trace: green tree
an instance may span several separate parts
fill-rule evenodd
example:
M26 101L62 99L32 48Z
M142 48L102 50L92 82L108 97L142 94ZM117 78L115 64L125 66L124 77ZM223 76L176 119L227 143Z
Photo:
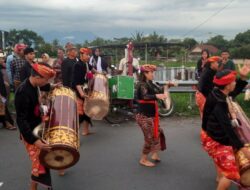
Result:
M155 31L153 33L148 35L149 36L144 37L143 40L145 42L161 42L164 43L162 42L167 42L167 38L166 38L162 35L157 34Z
M191 38L185 38L183 41L184 46L190 50L191 49L196 45L197 45L197 41L195 39Z
M250 30L247 31L242 33L237 34L234 40L233 41L233 45L238 47L246 45L249 45L250 43Z
M42 53L46 53L51 57L56 57L57 53L55 48L53 48L53 45L49 43L45 43L43 44L38 48L38 52L37 56L40 57Z
M140 32L136 31L135 34L131 34L132 36L132 41L136 43L143 42L144 42L144 36L143 32Z
M25 29L23 30L19 30L13 29L9 31L8 38L7 40L13 44L13 45L17 43L24 43L36 49L37 49L42 45L45 43L44 39L39 35L35 32L30 30Z
M225 37L221 35L217 35L217 36L210 38L207 42L207 44L213 45L219 49L222 49L230 47L229 46L229 42L223 38Z
M246 45L241 46L243 47L235 47L230 49L231 55L233 58L246 59L250 59L250 44Z

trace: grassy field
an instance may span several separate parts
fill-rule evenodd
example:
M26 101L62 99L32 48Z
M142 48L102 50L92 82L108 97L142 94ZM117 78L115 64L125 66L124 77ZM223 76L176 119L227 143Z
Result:
M199 111L198 108L195 103L195 99L194 94L184 93L171 93L171 97L172 97L175 104L174 115L180 116L184 116L188 117L197 116L199 115ZM236 99L238 103L239 103L246 114L250 117L250 101L245 101L244 98L244 94L240 94Z

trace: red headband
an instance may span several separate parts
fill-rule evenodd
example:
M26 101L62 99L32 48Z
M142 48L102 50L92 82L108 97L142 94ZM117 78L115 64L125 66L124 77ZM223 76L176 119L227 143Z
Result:
M229 84L236 80L236 78L237 72L235 71L231 71L231 72L224 76L220 78L218 78L215 76L213 80L213 83L220 86L228 85Z
M217 62L221 60L221 57L217 56L211 56L213 57L209 57L207 61L208 62L212 63L213 62Z
M32 66L32 67L38 74L47 79L53 78L55 76L56 72L52 69L47 66L36 63L35 62Z
M140 69L143 73L144 72L156 71L156 67L157 68L155 65L145 64L146 65L142 65Z
M84 54L83 53L90 55L88 54L91 54L92 50L88 48L80 48L80 53Z
M14 48L15 51L19 51L24 50L27 46L25 44L21 43L22 44L16 44Z

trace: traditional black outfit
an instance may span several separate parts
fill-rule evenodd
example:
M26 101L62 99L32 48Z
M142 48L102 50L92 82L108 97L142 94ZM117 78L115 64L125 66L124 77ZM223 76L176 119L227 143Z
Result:
M61 66L62 78L63 86L67 87L71 87L72 82L71 79L72 81L73 66L77 63L77 59L73 59L68 58L64 59Z
M21 69L20 74L20 78L21 82L22 82L26 79L30 77L32 68L31 64L27 61L26 60L22 68Z
M215 87L212 91L208 96L205 104L202 122L202 130L201 138L202 144L204 148L212 158L222 174L229 179L236 181L240 180L239 170L236 164L234 153L234 151L243 147L244 145L236 134L231 123L230 113L226 99L227 97L222 91ZM241 92L247 84L247 82L242 80L238 79L236 83L236 87L234 91L229 96L235 97ZM235 79L232 78L232 83ZM218 80L224 80L223 79Z
M217 71L210 68L210 63L214 62L218 62L220 59L220 57L216 56L212 56L214 57L210 57L207 61L207 63L199 79L198 88L195 96L196 98L196 103L198 107L200 112L200 115L202 118L204 106L205 104L206 98L211 91L213 90L214 86L213 79Z
M163 89L158 87L151 82L153 81L149 81L145 82L140 82L138 85L137 89L138 107L138 113L136 116L136 120L138 124L141 128L144 134L144 138L145 142L143 150L143 154L148 154L152 152L156 152L165 149L165 140L163 135L163 131L159 126L158 104L156 97L156 94L160 94L163 93Z
M35 183L41 184L45 186L49 189L52 189L50 172L48 168L46 168L41 164L39 159L40 149L34 144L38 139L33 133L34 128L42 122L40 110L39 100L38 87L34 87L31 83L29 77L19 86L16 92L15 96L16 118L17 124L21 134L21 139L22 139L32 162L32 173L31 178ZM33 64L32 67L40 76L48 80L54 76L55 76L55 72L47 66L38 64Z
M51 178L49 170L43 166L41 164L39 160L40 149L37 148L34 144L38 138L33 135L33 131L35 127L41 123L41 117L39 109L38 91L37 87L32 86L29 79L26 79L19 87L16 92L15 97L15 104L17 116L16 121L17 119L17 124L21 134L21 137L29 154L30 158L32 161L32 172L31 179L36 182L44 185L51 188Z
M71 88L74 89L77 95L78 101L77 99L78 105L79 122L81 123L84 121L86 121L90 123L91 125L91 119L85 114L84 113L83 104L84 106L84 100L80 95L76 87L76 86L80 85L83 86L88 83L87 79L88 63L84 63L84 62L80 60L73 66L72 83Z

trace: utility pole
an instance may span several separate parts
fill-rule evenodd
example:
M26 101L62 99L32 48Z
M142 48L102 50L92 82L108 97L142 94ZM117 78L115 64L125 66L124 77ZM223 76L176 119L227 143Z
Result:
M4 51L5 47L5 31L2 30L1 33L2 31L2 48Z

